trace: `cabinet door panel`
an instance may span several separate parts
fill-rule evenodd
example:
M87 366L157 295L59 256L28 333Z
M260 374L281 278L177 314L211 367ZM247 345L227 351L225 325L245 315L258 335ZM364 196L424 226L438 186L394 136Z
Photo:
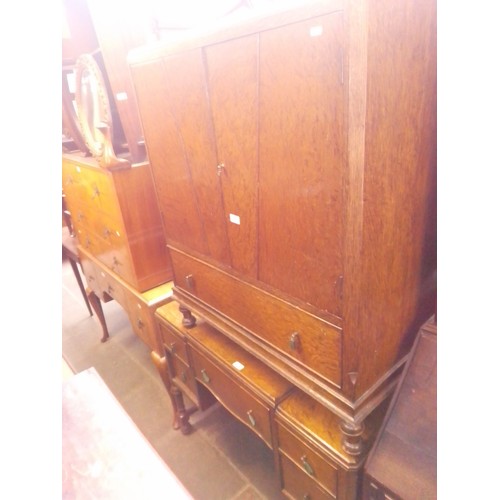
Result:
M256 279L257 253L256 232L257 224L257 114L258 36L254 35L211 46L206 49L208 83L217 147L218 163L225 166L219 170L219 177L222 189L232 267Z
M169 241L181 243L202 253L206 253L208 250L189 169L184 150L184 146L169 105L170 98L166 88L163 61L159 59L139 66L131 66L137 98L141 109L142 125L147 138L148 152L160 209L162 213L166 236Z
M170 110L183 144L183 150L193 185L200 218L205 229L205 235L210 256L225 264L229 264L229 252L225 220L217 167L218 163L209 99L207 93L205 67L201 49L186 53L165 58L167 96Z
M342 176L345 152L344 113L344 91L342 79L342 13L336 13L261 33L260 45L259 182L259 279L309 303L335 314L339 314L339 295L334 284L342 273L341 261L342 239Z

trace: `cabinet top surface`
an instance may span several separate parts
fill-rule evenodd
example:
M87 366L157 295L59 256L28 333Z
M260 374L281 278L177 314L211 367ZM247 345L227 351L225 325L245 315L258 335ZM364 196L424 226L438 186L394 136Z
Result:
M227 40L260 32L334 12L343 10L345 0L319 0L306 2L302 1L290 1L276 5L269 5L250 11L244 10L223 18L201 28L189 29L144 46L132 49L129 53L127 59L130 65L140 64L150 59L154 59Z

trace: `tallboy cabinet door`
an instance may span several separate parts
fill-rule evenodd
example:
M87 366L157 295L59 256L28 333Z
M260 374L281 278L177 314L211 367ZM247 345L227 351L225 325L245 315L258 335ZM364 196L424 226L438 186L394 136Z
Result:
M214 142L212 121L206 87L205 71L201 49L179 55L173 55L131 67L144 130L157 194L168 243L187 247L225 263L229 263L229 255L217 166L216 148Z
M222 190L224 209L232 267L248 276L257 278L257 245L256 241L257 219L258 139L257 135L258 59L258 35L253 35L206 47L207 74L208 84L216 141L219 168L217 173Z
M260 36L259 115L259 273L260 280L319 308L340 315L340 295L337 285L342 274L342 240L343 236L342 181L345 160L344 103L344 90L342 68L342 41L343 13L334 13L309 20L262 32Z
M186 168L190 175L199 216L205 229L204 235L210 256L222 263L230 264L227 231L224 221L224 213L217 166L218 162L210 105L206 83L206 71L201 48L185 53L165 57L164 62L166 73L165 84L170 113L182 142Z

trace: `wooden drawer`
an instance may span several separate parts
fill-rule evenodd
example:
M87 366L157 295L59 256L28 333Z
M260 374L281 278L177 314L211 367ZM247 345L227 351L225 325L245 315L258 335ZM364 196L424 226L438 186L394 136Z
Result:
M116 248L112 246L106 241L95 234L80 226L75 228L78 241L85 251L89 252L108 268L129 283L135 284L135 276L129 254L128 248L124 245L120 248Z
M99 269L91 259L87 257L83 252L79 252L80 260L84 275L87 282L88 286L99 298L103 299L103 290L101 282L99 278Z
M127 245L126 233L123 225L121 219L112 218L102 213L94 211L85 205L76 205L72 212L72 219L75 227L85 229L103 240L109 245L117 249Z
M120 210L115 192L113 181L112 174L101 169L88 168L82 167L85 171L83 178L84 191L84 201L88 206L105 213L114 218L120 217Z
M189 365L189 360L186 347L186 344L183 338L182 338L169 328L162 322L158 323L160 337L166 349L173 355L177 357L183 361L187 365Z
M95 250L94 255L107 267L126 281L132 284L135 284L135 276L129 254L128 249L125 245L120 248L113 247L107 242L95 235L90 235L91 239L91 244Z
M166 358L168 359L170 374L175 384L196 404L198 404L198 391L197 384L193 370L180 359L173 355L170 355Z
M319 500L336 498L325 491L310 477L290 461L284 456L280 456L280 464L282 476L282 491L286 497L298 500Z
M196 378L207 387L228 410L253 431L272 449L272 444L270 414L269 408L245 389L212 362L203 354L192 348L193 366Z
M127 301L128 305L127 309L130 321L134 331L152 350L158 353L162 352L161 344L158 341L156 333L156 326L154 320L154 309L151 309L148 305L135 295L129 291Z
M120 209L114 187L112 174L96 166L92 166L81 163L77 163L67 160L63 160L63 189L68 198L76 200L85 205L92 210L97 210L115 218L120 216Z
M77 165L69 161L63 161L62 172L62 188L68 200L84 200L86 196L85 192L86 188L83 181L83 177L81 174L81 168Z
M329 463L309 446L299 439L281 424L278 422L277 427L279 452L293 462L297 468L302 469L302 471L312 479L318 482L332 495L336 497L337 491L338 472L336 467Z
M310 313L274 296L204 262L174 249L170 248L174 271L174 281L176 286L195 296L248 330L257 337L276 348L290 359L305 366L312 372L323 377L325 381L339 387L341 383L341 330Z
M100 285L101 290L105 292L112 298L118 302L122 307L127 308L127 293L123 285L114 277L109 273L105 271L102 268L97 270L97 274Z

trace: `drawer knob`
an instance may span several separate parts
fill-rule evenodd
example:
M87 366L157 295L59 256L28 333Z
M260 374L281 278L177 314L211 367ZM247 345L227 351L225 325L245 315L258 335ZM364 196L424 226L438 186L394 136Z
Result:
M201 373L203 381L208 384L210 381L211 380L209 376L204 369L201 369Z
M104 227L103 231L103 235L106 239L107 238L111 235L111 231L106 227Z
M307 460L306 456L304 454L301 458L301 461L304 469L309 475L313 476L314 474L314 470Z
M216 171L217 169L217 176L219 176L220 177L225 167L224 163L219 163L217 166Z
M112 270L115 270L116 267L120 265L120 263L116 256L113 256Z
M255 427L256 425L256 421L252 413L252 410L249 410L247 413L248 419L252 427Z
M137 321L137 326L140 330L141 329L145 326L144 325L143 321L139 318Z
M295 351L299 351L300 349L300 336L299 332L293 332L289 340L289 346L291 350Z
M108 294L111 295L114 293L114 288L110 285L108 285L107 290Z
M303 496L303 500L311 500L311 498L309 494L304 494Z
M170 351L173 355L175 353L176 349L176 342L172 342L170 345Z
M187 379L186 371L184 370L183 370L180 376L182 382L185 383L186 383Z

